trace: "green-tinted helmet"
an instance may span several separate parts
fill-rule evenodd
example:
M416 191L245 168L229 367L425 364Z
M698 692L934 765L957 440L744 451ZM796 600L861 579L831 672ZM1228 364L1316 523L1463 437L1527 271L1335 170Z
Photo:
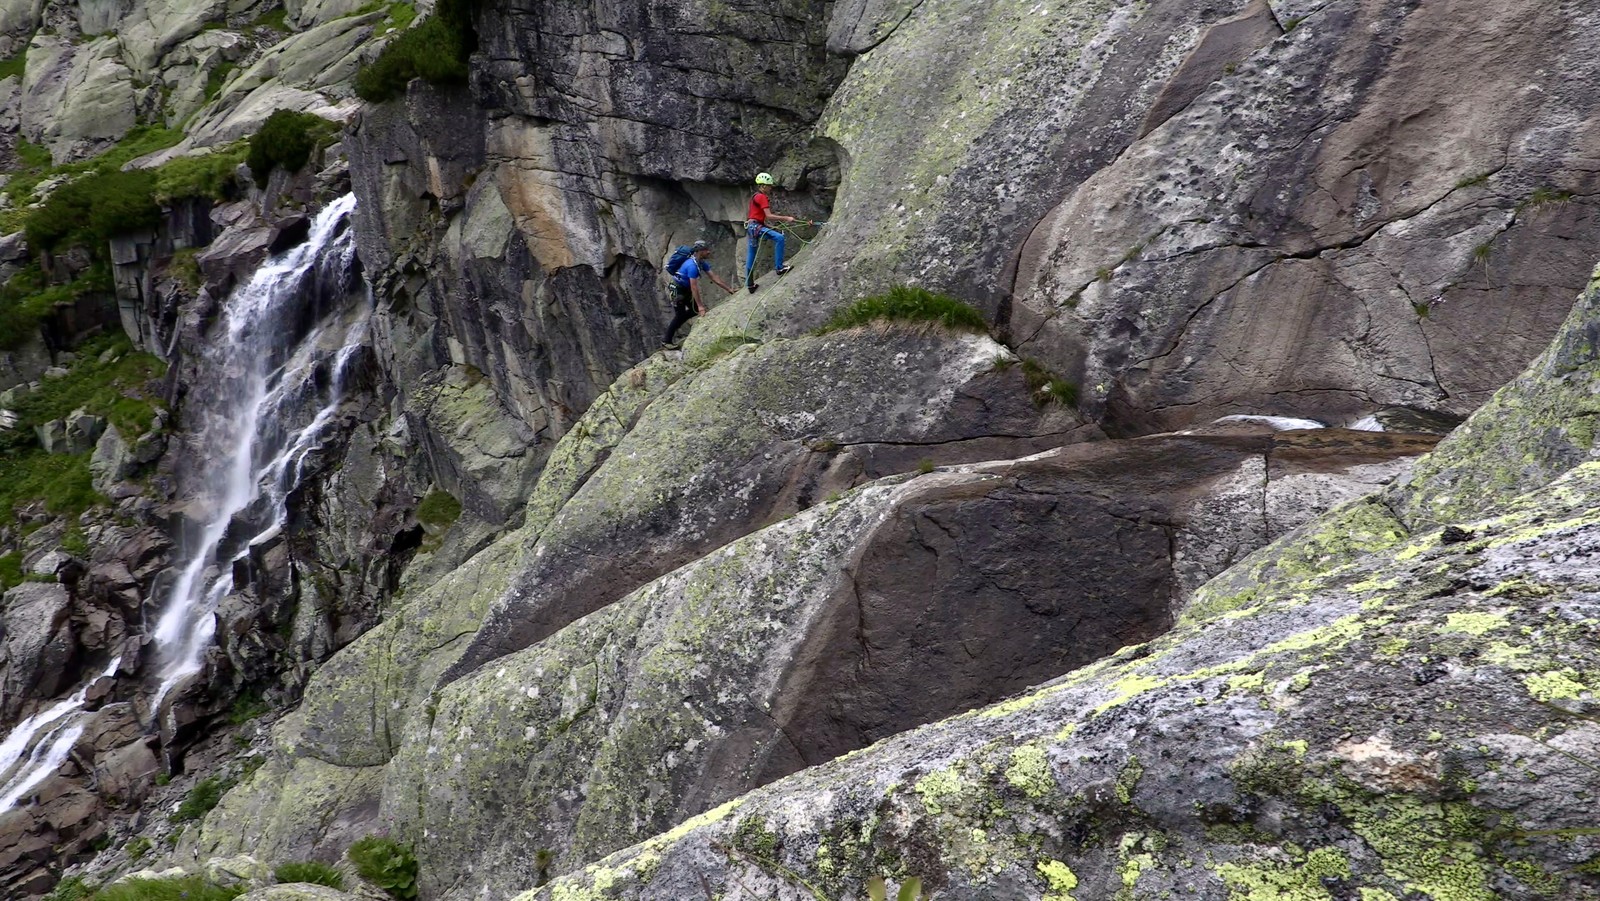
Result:
M759 185L771 185L775 184L775 180L771 174L766 172L761 172L755 176L755 183Z

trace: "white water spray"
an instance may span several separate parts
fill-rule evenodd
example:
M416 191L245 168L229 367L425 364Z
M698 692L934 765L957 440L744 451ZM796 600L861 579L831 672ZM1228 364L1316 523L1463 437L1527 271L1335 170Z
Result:
M0 815L10 810L33 788L57 770L66 759L83 730L82 720L88 691L93 681L113 675L120 665L121 657L113 660L103 673L70 697L20 722L0 745Z
M1326 425L1320 421L1301 418L1277 416L1242 414L1233 414L1216 419L1215 423L1251 423L1264 425L1278 431L1295 430L1324 429Z
M198 432L206 465L201 475L206 501L198 519L204 524L188 549L153 634L162 664L153 712L173 687L201 669L203 655L214 639L216 606L234 589L234 565L247 558L252 547L275 536L286 523L288 496L299 484L305 459L319 447L327 426L335 418L347 377L347 367L365 341L369 302L353 312L343 309L355 257L353 234L345 225L356 199L348 194L317 215L306 243L264 264L227 302L222 330L201 361L199 382L190 395L202 412ZM319 401L316 414L302 426L292 420L313 398Z
M234 589L233 566L249 555L251 547L277 534L287 522L287 498L301 482L305 460L318 449L342 399L351 364L365 342L370 301L346 310L355 264L354 237L346 223L356 201L348 194L317 215L306 243L265 263L226 303L224 328L206 350L188 404L198 425L202 528L187 551L154 633L162 667L153 712L172 688L201 668L201 658L214 637L216 605ZM61 767L82 735L90 714L84 710L90 684L117 672L119 657L98 677L66 699L20 722L0 744L0 814L12 808ZM314 400L317 412L303 425L295 424Z

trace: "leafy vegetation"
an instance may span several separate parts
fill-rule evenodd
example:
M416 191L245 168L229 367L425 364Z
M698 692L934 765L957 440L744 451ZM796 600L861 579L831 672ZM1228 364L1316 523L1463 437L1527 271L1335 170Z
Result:
M92 173L114 172L133 159L173 146L183 138L182 131L146 125L137 127L110 149L96 157L59 166L53 165L48 150L19 139L16 150L19 168L4 186L3 193L19 211L11 215L17 216L22 208L33 202L36 189L44 180L63 176L73 178Z
M393 31L404 31L410 28L416 18L416 8L409 2L392 2L386 3L381 0L373 0L358 10L357 15L364 15L382 9L386 10L385 18L375 30L374 37L380 37Z
M261 15L246 25L248 29L265 28L282 34L286 34L292 31L287 22L287 12L285 8L280 7Z
M16 273L4 286L0 286L0 349L14 349L26 343L36 334L40 323L56 304L73 300L77 295L71 286L45 286L42 271L34 265Z
M1535 190L1516 207L1516 212L1520 213L1526 210L1537 209L1547 205L1563 203L1571 199L1573 195L1570 191L1560 190L1548 187L1540 187Z
M354 863L361 878L384 890L400 901L414 901L417 896L416 878L417 862L411 849L383 836L370 835L354 843L347 851L347 856Z
M894 287L885 294L864 298L839 311L819 330L819 334L860 326L875 321L892 321L933 322L951 330L984 333L989 329L981 313L971 306L946 295L933 293L921 287Z
M341 891L344 887L343 875L334 867L325 863L312 861L290 862L279 864L274 871L274 878L279 884L304 883L320 885Z
M30 246L53 251L67 242L96 247L117 234L157 227L161 221L161 210L154 198L156 175L148 170L110 170L97 172L66 184L52 192L43 205L28 216L25 228Z
M416 514L417 520L424 524L438 528L444 528L454 523L459 517L462 510L462 504L449 493L442 490L434 490L424 497L417 507Z
M304 167L318 148L332 142L336 127L333 123L313 114L281 109L271 114L258 132L249 139L246 159L256 186L264 188L273 169L280 166L292 174Z
M169 818L172 823L184 823L199 820L216 807L224 793L234 785L233 781L219 777L208 777L196 783L188 792L176 811L171 814Z
M27 47L25 43L22 48L14 55L0 61L0 79L15 77L20 81L25 73L26 53Z
M18 453L9 451L0 455L0 523L11 521L19 505L42 501L46 511L60 516L75 517L103 499L94 491L88 466L89 454L51 455L36 449Z
M698 357L695 362L700 365L705 365L731 353L741 347L748 345L757 345L762 342L759 338L747 334L733 333L720 336L713 341Z
M240 141L207 155L180 157L172 160L154 170L155 174L154 197L159 202L170 202L177 199L193 197L208 197L218 201L232 199L236 194L235 172L240 164L245 162L249 149L248 142Z
M151 879L131 879L102 888L89 897L88 901L230 901L245 893L247 886L222 886L208 880L201 875Z
M93 896L95 889L94 885L81 877L68 877L58 882L51 892L44 896L43 901L86 901Z
M24 581L24 573L22 565L22 558L20 552L12 552L0 556L0 593L20 584Z
M143 836L137 836L128 842L125 849L130 860L137 862L148 855L152 847L151 841Z
M1024 358L1021 363L1024 379L1036 402L1041 405L1056 403L1068 406L1076 406L1078 398L1078 389L1076 385L1053 374L1035 360Z
M385 46L376 58L357 72L355 84L356 95L371 102L382 102L401 95L410 81L419 77L434 84L459 84L467 81L469 56L477 47L477 37L471 21L471 0L440 0L432 15L414 27L405 30ZM397 29L405 28L398 22L404 15L391 6L391 16Z
M235 700L226 718L228 723L235 726L244 724L268 712L270 708L257 692L246 692L239 695Z
M185 286L189 291L194 292L200 288L203 280L203 276L197 261L198 250L194 248L183 248L176 251L167 264L167 274Z
M205 97L208 101L213 100L220 95L222 89L231 75L237 68L236 64L225 60L208 72L205 93Z
M0 451L32 446L32 427L67 415L80 408L92 414L104 417L130 440L153 428L158 403L151 395L151 383L165 375L165 364L153 355L133 351L131 341L121 333L86 341L78 350L79 359L64 377L44 380L38 389L21 397L12 407L19 417L18 427L9 434L0 434Z

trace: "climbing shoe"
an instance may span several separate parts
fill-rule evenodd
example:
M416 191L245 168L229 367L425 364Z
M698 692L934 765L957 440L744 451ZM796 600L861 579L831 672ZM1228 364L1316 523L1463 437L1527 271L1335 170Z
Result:
M775 269L774 271L781 276L786 274L792 271L792 267L786 266L784 267Z

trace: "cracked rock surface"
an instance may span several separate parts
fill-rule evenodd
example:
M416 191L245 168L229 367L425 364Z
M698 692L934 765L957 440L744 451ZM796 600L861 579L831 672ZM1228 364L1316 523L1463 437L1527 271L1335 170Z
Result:
M1594 96L1579 86L1596 77L1591 8L1573 3L1510 5L1486 12L1465 4L1333 0L1283 14L1284 34L1258 47L1243 47L1190 102L1067 196L1045 219L1022 250L1011 315L1018 346L1083 380L1086 400L1117 434L1167 429L1234 408L1349 420L1391 403L1464 415L1479 406L1549 340L1584 281L1600 231L1591 200L1596 193Z
M1573 417L1545 418L1572 384L1594 376L1594 287L1543 359L1445 443L1409 484L1347 505L1257 552L1201 589L1173 631L998 704L900 735L745 795L522 897L526 901L683 898L852 897L871 876L915 874L941 899L1140 898L1494 901L1600 897L1600 842L1592 826L1600 688L1600 571L1593 550L1600 538L1600 465L1585 456L1547 457L1522 483L1507 483L1452 513L1449 526L1406 524L1393 512L1438 488L1436 473L1499 464L1508 444L1533 445Z

